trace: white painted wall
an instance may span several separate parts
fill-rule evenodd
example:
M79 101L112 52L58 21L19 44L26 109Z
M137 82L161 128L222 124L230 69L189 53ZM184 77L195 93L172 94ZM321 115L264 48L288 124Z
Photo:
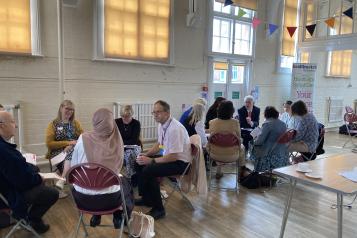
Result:
M91 128L90 123L93 112L100 107L112 108L112 103L118 101L148 101L152 102L158 99L165 99L171 104L173 115L177 117L180 113L182 103L190 104L200 94L201 86L207 82L206 31L206 0L202 1L200 7L202 22L195 28L186 28L185 19L188 10L187 1L183 0L175 0L174 48L175 54L174 58L175 66L171 67L112 62L92 62L92 24L93 1L87 0L79 0L76 8L63 8L64 22L65 72L66 98L74 100L76 106L76 116L87 130ZM0 103L7 104L21 103L24 116L24 142L26 150L39 154L45 154L44 138L46 126L56 115L59 103L58 91L57 56L56 0L40 0L41 34L43 57L18 57L0 56ZM267 39L264 27L258 27L252 84L260 86L260 96L257 105L263 109L268 105L273 105L280 109L283 101L289 98L291 75L275 73L275 63L278 46L279 33ZM315 110L317 118L322 122L326 122L326 96L340 96L345 98L345 104L352 105L352 101L356 99L357 77L357 67L353 67L352 80L325 78L326 56L325 52L312 53L311 62L318 62L318 69L315 94ZM259 6L259 18L266 19L266 0L261 0ZM357 66L357 57L354 53L354 65ZM353 87L347 88L349 81Z

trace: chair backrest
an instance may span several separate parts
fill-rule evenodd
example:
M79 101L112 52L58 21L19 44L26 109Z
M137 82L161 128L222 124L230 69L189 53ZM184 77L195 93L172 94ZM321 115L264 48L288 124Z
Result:
M102 165L95 163L83 163L75 166L70 169L67 174L67 181L71 184L73 184L85 189L96 190L100 190L115 185L119 185L121 184L119 176L110 169Z
M353 108L349 106L345 106L346 113L353 113L354 112Z
M296 132L295 131L295 130L290 129L285 132L278 138L277 143L280 144L286 144L290 142L294 137Z
M209 143L220 147L229 147L240 146L240 140L236 135L229 132L225 132L223 133L218 133L212 134L209 138Z
M344 119L345 123L349 124L350 123L356 122L357 120L357 115L353 113L345 113L344 115Z

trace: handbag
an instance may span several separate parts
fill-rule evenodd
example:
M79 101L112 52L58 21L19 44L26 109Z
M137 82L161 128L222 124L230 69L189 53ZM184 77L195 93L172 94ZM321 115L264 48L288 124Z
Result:
M146 238L150 238L155 236L154 227L154 220L152 216L144 214L145 213L133 211L131 215L131 217L129 221L130 232L132 237L134 237L139 238L137 237Z
M241 185L249 189L256 189L262 187L269 187L270 185L270 178L255 171L253 172L241 180ZM273 180L272 182L274 182Z

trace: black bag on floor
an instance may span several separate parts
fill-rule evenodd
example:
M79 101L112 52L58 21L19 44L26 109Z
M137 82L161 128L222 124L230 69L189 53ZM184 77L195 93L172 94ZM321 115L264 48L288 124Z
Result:
M270 185L270 177L265 175L260 174L257 172L253 172L244 178L243 179L240 184L245 187L249 189L256 189L262 187L269 187ZM273 181L272 182L273 184Z

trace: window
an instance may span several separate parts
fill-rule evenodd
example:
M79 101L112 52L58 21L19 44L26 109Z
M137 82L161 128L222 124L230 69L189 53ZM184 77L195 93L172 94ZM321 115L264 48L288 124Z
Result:
M224 62L214 62L213 67L213 83L220 83L225 84L227 81L227 75L228 67L228 63Z
M347 78L350 77L351 73L352 55L352 50L347 50L343 51L335 51L329 52L328 58L328 62L327 66L328 66L327 74L328 76L337 77L343 77Z
M310 59L310 55L309 52L301 52L300 55L300 63L309 63Z
M315 22L315 6L313 2L309 3L309 1L306 5L306 11L305 26L308 25L314 24ZM306 39L312 38L312 37L308 31L306 30L306 26L305 29L305 33L304 31L305 36L305 40Z
M212 53L218 53L238 55L245 55L250 56L252 55L253 35L252 18L254 17L255 11L252 10L240 8L236 6L226 6L225 8L223 3L217 2L212 0L213 2L213 12L212 35L212 44L211 49ZM240 9L241 9L246 13L241 17L239 15Z
M331 10L330 15L335 18L335 25L333 29L329 28L329 35L336 35L351 34L353 31L353 19L343 14L343 12L353 6L354 5L350 2L343 1L342 4L342 9L341 7L341 3L340 1L330 2Z
M297 7L298 1L294 0L285 0L284 13L284 21L283 23L284 27L291 26L298 26L297 21ZM283 32L282 49L282 55L287 56L294 57L295 55L296 36L298 35L298 28L292 38L286 29L285 28Z
M232 77L231 82L234 83L238 84L242 84L244 83L245 65L232 65Z
M132 60L147 61L162 63L169 63L170 59L170 13L171 5L170 0L97 0L101 3L105 2L103 6L99 3L99 23L103 22L103 30L98 23L98 34L103 34L104 40L102 43L104 49L99 49L98 55L104 58L115 58ZM97 40L100 46L100 35Z
M0 52L6 53L19 54L23 54L36 55L40 54L40 50L38 26L38 14L37 7L38 5L37 0L10 0L0 0Z

